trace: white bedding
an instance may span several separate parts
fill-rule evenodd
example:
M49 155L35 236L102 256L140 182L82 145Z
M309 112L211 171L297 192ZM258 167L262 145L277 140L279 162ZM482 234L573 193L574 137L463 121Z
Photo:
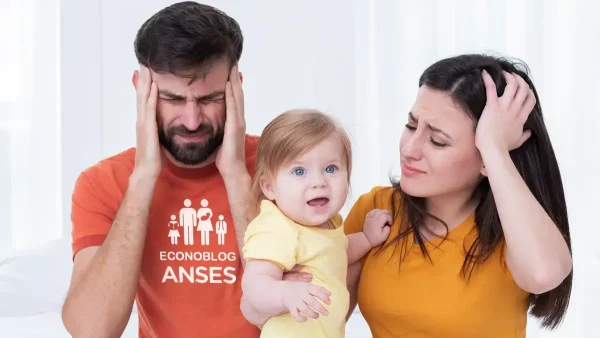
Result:
M14 337L25 338L57 338L70 337L68 333L63 327L60 316L60 312L50 312L34 316L12 317L0 317L0 336L10 338ZM346 337L353 338L359 338L372 337L368 326L360 314L353 315L347 325L347 332ZM136 313L131 318L125 331L121 337L128 338L133 338L137 337L137 328L138 322Z
M36 250L14 253L8 258L0 259L0 337L69 337L62 324L60 314L62 303L68 287L72 267L70 243L68 239L60 239ZM535 321L531 321L528 326L528 338L565 337L600 337L600 331L594 310L600 299L600 257L594 253L582 251L574 253L575 277L571 303L567 317L561 328L554 332L538 329ZM371 337L368 326L360 314L356 312L347 324L347 337L356 338ZM137 337L137 313L133 313L123 337Z
M69 284L72 266L70 243L68 239L60 239L36 250L24 252L15 252L8 258L0 260L0 337L15 338L33 338L37 337L52 338L71 337L63 327L61 319L61 307ZM361 315L357 312L350 320L347 325L347 337L356 338L371 337L370 330ZM135 310L122 337L129 338L137 337L138 318Z

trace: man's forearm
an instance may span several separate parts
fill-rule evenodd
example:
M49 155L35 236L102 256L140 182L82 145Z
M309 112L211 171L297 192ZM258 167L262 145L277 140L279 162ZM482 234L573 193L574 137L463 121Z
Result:
M236 175L223 177L225 184L232 216L234 224L234 228L242 266L245 267L245 261L242 256L242 249L244 245L244 237L249 221L248 217L249 195L251 183L251 178L247 171L243 171Z
M255 308L254 308L246 298L247 297L242 296L240 307L242 313L245 318L251 323L261 329L264 324L265 324L269 317L263 315Z
M242 283L243 296L246 308L244 314L249 321L256 325L262 325L269 318L279 315L288 311L282 303L282 294L285 283L290 283L285 281L274 279L267 276L262 276L258 275L251 278L244 276Z
M156 181L147 180L132 176L124 198L104 242L84 269L78 279L73 282L63 308L63 320L68 331L75 336L91 332L105 337L120 336L125 328L130 316L137 289L143 251L147 229L149 211Z

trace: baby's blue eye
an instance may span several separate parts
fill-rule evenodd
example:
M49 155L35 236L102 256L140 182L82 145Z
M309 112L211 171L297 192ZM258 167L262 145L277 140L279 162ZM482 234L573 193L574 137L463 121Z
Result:
M326 173L334 173L336 170L337 169L336 166L332 165L329 166L325 169Z
M302 176L305 172L306 171L302 168L298 168L294 170L294 174L298 176Z

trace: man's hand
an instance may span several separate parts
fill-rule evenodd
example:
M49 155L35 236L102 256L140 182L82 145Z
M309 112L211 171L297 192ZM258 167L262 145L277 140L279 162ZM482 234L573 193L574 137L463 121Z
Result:
M377 209L373 209L366 215L364 224L363 231L367 239L373 248L385 242L388 237L390 233L390 226L392 223L392 217L390 212L386 210Z
M156 115L156 109L158 92L157 85L152 80L150 71L146 66L141 66L137 78L136 93L137 91L137 111L136 134L136 151L134 172L135 176L146 178L156 181L162 169L163 160L158 138L158 129Z
M245 139L246 127L244 111L244 99L240 76L237 65L231 68L229 79L226 85L225 97L226 101L226 118L223 143L218 151L216 159L216 165L221 175L225 177L232 174L234 175L239 170L246 171L245 150Z
M324 307L319 300L326 304L330 304L330 292L323 288L309 283L288 282L284 282L282 293L282 303L287 308L291 315L296 321L301 322L307 321L307 317L315 319L319 318L319 313L322 315L327 316L328 312Z
M300 265L296 265L290 270L283 273L282 281L283 280L287 281L304 282L310 282L312 279L312 274L308 273L301 272L302 268L304 268L304 266Z

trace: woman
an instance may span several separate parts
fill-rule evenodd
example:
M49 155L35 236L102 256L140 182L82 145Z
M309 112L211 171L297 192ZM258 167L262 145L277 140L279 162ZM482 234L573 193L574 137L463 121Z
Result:
M462 55L437 62L426 70L420 78L418 95L400 141L402 176L389 187L377 187L359 198L345 221L346 233L361 231L367 212L379 208L380 217L391 218L391 234L384 245L375 249L361 262L349 267L348 280L353 310L357 299L361 310L375 337L525 337L528 308L548 328L555 328L564 317L569 300L572 281L572 265L567 211L559 169L543 120L535 89L524 68L503 59L480 55Z
M360 197L349 213L344 225L347 234L361 231L367 214L389 220L391 229L390 236L382 246L374 249L360 262L348 267L348 286L351 297L350 316L357 302L375 337L525 337L528 310L540 319L544 327L555 328L564 317L569 300L572 281L572 263L566 206L559 169L543 120L535 89L524 68L506 60L482 55L462 55L437 62L426 70L420 78L418 95L400 139L401 177L389 187L377 187ZM247 318L259 326L271 314L259 313L242 298L242 311Z

